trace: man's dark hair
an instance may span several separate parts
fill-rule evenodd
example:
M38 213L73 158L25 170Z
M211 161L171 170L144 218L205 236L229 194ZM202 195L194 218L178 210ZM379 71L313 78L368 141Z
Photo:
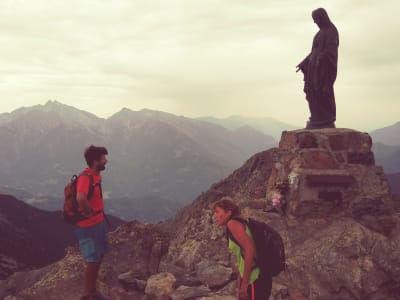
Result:
M92 145L91 145L85 149L84 155L86 162L89 167L92 167L93 162L100 159L102 155L107 155L108 153L107 149L104 147L99 147Z

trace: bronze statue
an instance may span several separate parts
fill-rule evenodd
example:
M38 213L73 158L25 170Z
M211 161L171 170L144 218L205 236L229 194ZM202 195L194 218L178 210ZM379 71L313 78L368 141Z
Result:
M297 67L296 73L300 70L304 73L304 90L309 106L310 116L305 129L330 128L334 128L336 119L336 109L334 91L333 87L337 74L338 49L339 43L339 36L336 28L329 18L327 12L322 8L318 8L312 12L312 17L314 21L320 29L314 37L311 52Z

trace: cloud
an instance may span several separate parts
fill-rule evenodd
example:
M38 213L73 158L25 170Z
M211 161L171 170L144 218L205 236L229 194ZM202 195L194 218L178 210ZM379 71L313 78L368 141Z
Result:
M366 128L386 125L399 119L398 110L399 46L397 39L400 25L393 11L399 8L396 1L388 0L384 4L376 1L310 1L278 0L244 2L237 0L174 0L102 1L88 0L82 1L38 0L34 2L5 0L0 3L0 43L7 46L0 49L1 64L0 97L8 100L0 104L0 111L8 111L18 107L43 103L49 99L56 99L103 116L108 116L125 106L132 109L151 108L189 116L209 115L222 116L241 114L260 116L272 116L288 123L303 124L308 117L307 105L302 90L302 75L295 72L295 66L310 51L312 39L317 29L311 18L311 11L320 6L325 7L340 32L339 74L336 84L339 123L349 127ZM356 107L362 107L358 120L352 113ZM373 110L382 112L382 116L376 116ZM372 105L370 110L365 107L365 103Z

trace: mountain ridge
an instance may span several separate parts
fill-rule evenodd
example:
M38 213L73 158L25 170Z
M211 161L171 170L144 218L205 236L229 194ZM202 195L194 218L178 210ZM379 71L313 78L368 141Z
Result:
M270 117L261 118L253 117L245 117L234 115L236 116L232 116L224 118L219 118L207 116L203 117L197 118L198 119L217 124L223 126L228 129L237 129L244 126L250 126L259 131L263 132L263 133L272 135L276 139L280 139L282 131L285 131L298 129L301 127L282 122Z
M378 129L375 130L370 132L370 134L374 142L381 143L391 146L400 146L400 142L399 138L400 134L400 121L394 124Z
M139 206L137 211L143 211L140 199L146 199L150 196L161 203L165 198L174 208L190 201L213 182L225 176L252 154L275 145L276 141L271 136L247 130L230 131L218 125L158 111L144 110L137 112L127 109L123 109L106 120L55 101L49 101L44 105L21 109L4 117L0 114L0 139L4 148L0 155L0 185L26 191L43 199L47 196L50 201L60 196L63 187L73 174L79 173L84 167L83 152L85 147L91 144L102 145L108 147L110 162L104 175L104 189L109 198L135 202ZM128 215L119 202L114 209L118 216L130 219L141 215ZM41 208L46 208L45 202L41 201ZM171 210L166 206L165 214Z
M154 222L148 207L143 206L143 200L152 197L153 203L158 203L164 212L159 216L160 220L171 217L170 211L191 201L214 182L229 174L249 157L254 154L276 146L277 142L273 137L246 125L230 130L220 125L200 120L147 109L136 111L124 108L107 119L99 118L94 115L56 101L48 101L45 105L23 108L7 114L0 114L0 138L3 150L0 154L0 185L27 191L34 196L31 203L46 209L53 209L63 187L73 174L79 173L85 165L82 153L85 147L90 144L106 145L110 153L110 162L104 175L104 188L108 198L115 201L115 208L110 200L110 209L120 217ZM392 173L400 171L396 146L389 146L376 143L374 147L376 161L384 166L386 173ZM137 212L130 215L123 208L129 201L129 207L138 207ZM142 215L138 212L149 212Z

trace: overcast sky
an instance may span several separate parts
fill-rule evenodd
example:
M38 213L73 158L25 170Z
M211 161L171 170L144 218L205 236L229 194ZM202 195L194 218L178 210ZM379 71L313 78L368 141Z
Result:
M338 77L335 86L337 110L337 126L365 130L388 126L400 120L399 96L400 92L400 19L398 13L400 5L397 0L337 0L333 1L295 0L99 0L25 0L0 0L0 113L9 112L19 107L45 103L49 100L55 100L93 113L101 117L108 117L125 107L135 110L146 108L164 111L189 117L207 116L224 117L235 115L275 118L294 125L303 126L310 115L303 91L303 78L301 72L295 74L295 67L310 51L313 36L318 30L311 17L311 10L320 7L325 8L340 34Z

